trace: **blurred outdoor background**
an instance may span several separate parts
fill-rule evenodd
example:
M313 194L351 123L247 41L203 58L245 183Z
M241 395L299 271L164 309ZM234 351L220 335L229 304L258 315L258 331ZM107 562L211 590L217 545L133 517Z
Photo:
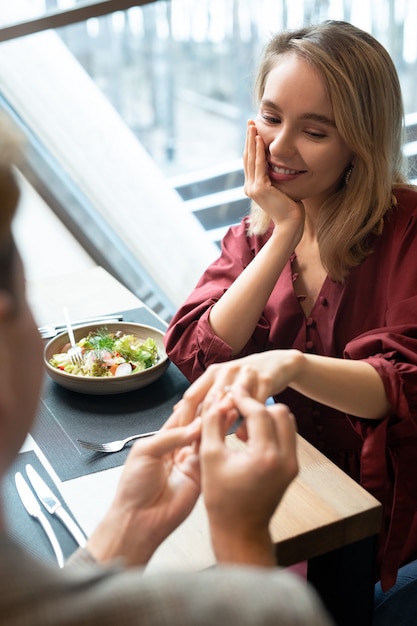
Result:
M247 120L254 115L252 96L254 75L263 48L274 32L328 19L346 20L373 34L390 51L402 83L408 131L406 154L413 179L417 150L417 0L167 0L145 1L119 11L117 0L106 3L113 8L108 14L94 16L94 8L107 2L79 0L0 0L0 106L11 112L29 138L31 148L27 176L28 185L69 230L81 246L71 263L75 267L84 252L124 280L131 289L143 281L162 301L173 280L159 275L167 276L177 258L184 256L183 265L175 269L188 290L227 229L249 210L242 188L243 180L241 161ZM36 32L36 19L67 12L68 25ZM151 261L148 244L159 240L163 223L170 231L170 242L164 243L165 256ZM9 36L8 26L26 22L35 24L30 34ZM87 5L93 8L89 18L73 20L70 11ZM177 304L177 297L171 293L165 302L167 319ZM138 261L139 267L119 269L124 250L128 250L130 266ZM147 220L133 235L132 214ZM172 225L163 210L169 205L176 215ZM195 273L182 279L186 266L195 265ZM193 241L198 248L198 254L190 248L188 260L184 255ZM32 208L25 220L39 219ZM34 273L35 260L28 262L28 274ZM106 246L114 251L105 259L102 251ZM109 204L112 194L124 202ZM169 245L176 240L180 253ZM124 139L125 127L133 137Z

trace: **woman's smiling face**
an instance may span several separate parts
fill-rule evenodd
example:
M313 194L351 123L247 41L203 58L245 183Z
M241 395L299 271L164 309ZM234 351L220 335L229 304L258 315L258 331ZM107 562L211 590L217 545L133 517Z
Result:
M323 80L314 68L294 53L289 53L280 57L276 64L267 76L263 95L256 120L257 131L265 143L268 174L273 184L293 199L307 201L307 205L318 209L339 187L352 160L353 155L340 136L336 128L331 103Z

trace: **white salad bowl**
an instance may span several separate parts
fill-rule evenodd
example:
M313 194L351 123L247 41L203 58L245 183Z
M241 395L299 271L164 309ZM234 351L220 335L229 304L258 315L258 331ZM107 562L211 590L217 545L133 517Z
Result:
M72 391L88 394L119 394L139 389L150 384L158 379L166 370L169 364L169 360L166 354L163 341L164 333L153 327L136 323L122 322L115 322L106 324L100 323L90 324L74 329L74 336L76 342L87 336L89 332L105 327L110 332L120 332L127 335L133 335L143 341L150 337L156 342L159 358L156 364L142 371L125 375L108 377L82 376L68 373L51 365L49 361L55 354L60 353L69 342L68 333L64 332L51 339L44 348L44 360L47 373L58 384Z

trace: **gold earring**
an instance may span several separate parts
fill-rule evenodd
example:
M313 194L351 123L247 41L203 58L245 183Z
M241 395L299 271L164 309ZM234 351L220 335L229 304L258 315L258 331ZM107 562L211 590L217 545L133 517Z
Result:
M353 170L353 165L350 165L350 166L346 173L345 178L345 185L348 185L350 180L351 175Z

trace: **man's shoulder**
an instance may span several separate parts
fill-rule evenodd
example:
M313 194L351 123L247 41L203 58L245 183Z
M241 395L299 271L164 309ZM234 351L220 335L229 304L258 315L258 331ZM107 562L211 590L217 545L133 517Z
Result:
M317 596L305 581L290 572L278 568L270 569L243 567L217 567L197 573L193 572L147 573L140 569L107 568L77 559L69 566L61 570L38 562L11 541L0 541L1 553L0 577L3 587L0 602L0 625L17 623L29 626L42 626L46 623L53 623L58 626L70 623L106 626L132 626L143 623L153 626L164 624L171 626L210 626L217 622L225 626L251 626L255 623L264 626L274 626L278 621L283 626L295 626L301 623L310 626L327 626L331 625Z

